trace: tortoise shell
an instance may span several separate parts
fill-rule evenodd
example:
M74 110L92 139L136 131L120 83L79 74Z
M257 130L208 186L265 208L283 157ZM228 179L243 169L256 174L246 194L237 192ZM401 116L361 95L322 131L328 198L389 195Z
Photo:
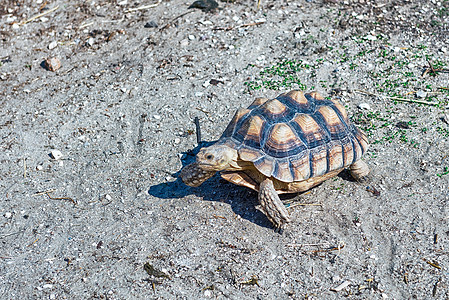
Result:
M239 158L244 161L252 162L257 170L265 176L275 178L283 182L290 182L303 181L313 177L321 176L333 171L347 167L361 158L368 148L366 135L352 124L349 119L344 107L336 100L326 100L315 92L305 94L296 90L280 95L274 99L258 98L246 109L238 110L218 142L228 145L238 151Z

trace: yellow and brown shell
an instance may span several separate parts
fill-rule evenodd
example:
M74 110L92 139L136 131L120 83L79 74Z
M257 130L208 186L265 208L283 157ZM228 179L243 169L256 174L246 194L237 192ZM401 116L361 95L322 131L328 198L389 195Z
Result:
M284 182L290 182L303 181L309 178L323 175L333 171L347 167L361 158L368 148L367 136L351 123L343 106L336 100L326 100L315 92L304 94L300 91L293 90L270 100L263 98L258 98L246 109L239 109L218 142L234 148L238 151L240 160L252 162L257 170L267 177L273 177Z

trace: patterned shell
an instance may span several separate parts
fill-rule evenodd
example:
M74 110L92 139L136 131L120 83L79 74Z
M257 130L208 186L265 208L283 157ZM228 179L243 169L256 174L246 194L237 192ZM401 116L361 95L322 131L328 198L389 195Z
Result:
M226 144L236 149L240 158L244 161L253 162L255 167L263 174L268 177L273 177L284 182L302 181L312 177L320 176L332 171L346 167L359 160L366 151L368 146L366 135L351 123L343 106L337 100L326 100L315 92L304 94L300 91L290 91L289 93L283 94L274 99L257 98L247 109L238 110L220 139L218 143Z

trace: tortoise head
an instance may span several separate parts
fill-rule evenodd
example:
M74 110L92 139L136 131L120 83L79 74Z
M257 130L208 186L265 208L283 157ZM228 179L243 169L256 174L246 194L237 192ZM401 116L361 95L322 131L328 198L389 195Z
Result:
M195 187L201 185L205 181L213 176L216 172L228 169L231 165L231 163L237 160L237 151L229 146L223 145L212 145L212 146L201 149L196 157L196 162L186 166L181 170L180 176L183 182L188 185Z
M229 146L221 144L222 145L213 145L209 147L202 148L199 152L196 157L196 161L198 165L203 169L209 171L220 171L225 170L229 168L232 162L237 160L237 151Z

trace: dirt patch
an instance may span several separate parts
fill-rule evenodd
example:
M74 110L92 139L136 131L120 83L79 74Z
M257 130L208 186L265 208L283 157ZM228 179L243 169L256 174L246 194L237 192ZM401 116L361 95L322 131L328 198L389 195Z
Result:
M76 3L61 1L3 1L0 5L0 170L1 174L0 237L0 299L28 298L71 299L99 298L118 299L228 298L237 299L338 299L345 296L355 299L377 298L404 299L448 299L449 197L449 126L447 122L449 99L448 1L261 1L259 9L256 1L223 1L211 12L188 8L192 1L87 1ZM182 166L192 161L198 147L193 119L198 116L204 141L214 141L220 136L237 108L248 106L256 96L272 98L290 89L317 90L325 97L339 97L356 125L367 132L371 144L365 160L373 171L373 182L368 185L354 183L345 172L293 200L305 204L288 209L293 221L278 235L257 207L257 194L225 182L217 175L198 188L187 187L176 177ZM50 72L44 61L57 56L62 67Z

